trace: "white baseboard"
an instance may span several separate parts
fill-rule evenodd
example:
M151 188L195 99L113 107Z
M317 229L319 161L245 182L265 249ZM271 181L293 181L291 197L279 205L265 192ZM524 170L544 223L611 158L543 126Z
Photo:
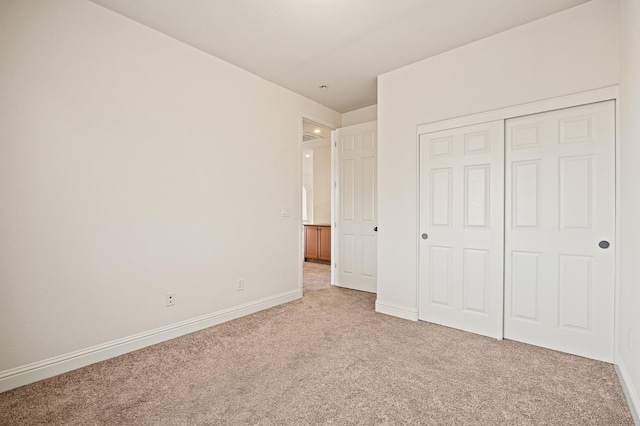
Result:
M411 308L391 303L376 300L375 308L376 312L401 318L413 321L418 321L418 312L416 308Z
M301 298L300 289L292 291L202 316L148 331L84 349L0 372L0 392L2 392L60 374L127 353L171 339L216 325L269 308Z
M640 425L640 402L638 390L634 387L630 376L623 362L618 362L615 366L615 368L624 391L625 396L628 401L632 415L637 426ZM619 355L617 360L620 360Z

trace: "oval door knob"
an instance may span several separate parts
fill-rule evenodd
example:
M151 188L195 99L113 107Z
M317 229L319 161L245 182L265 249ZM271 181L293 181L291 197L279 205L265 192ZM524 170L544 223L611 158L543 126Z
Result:
M421 235L422 239L426 240L428 238L428 234L424 233Z
M609 248L610 247L610 243L608 241L604 240L602 241L600 241L598 245L599 245L600 248L605 249Z
M374 227L374 231L377 232L378 231L378 227L376 227L378 226Z

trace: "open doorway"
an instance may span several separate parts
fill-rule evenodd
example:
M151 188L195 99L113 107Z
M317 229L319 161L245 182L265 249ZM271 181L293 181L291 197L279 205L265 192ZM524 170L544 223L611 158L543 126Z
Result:
M331 287L332 235L333 193L332 137L332 129L327 126L303 117L302 129L301 152L302 171L301 200L301 226L303 246L303 292L324 289Z

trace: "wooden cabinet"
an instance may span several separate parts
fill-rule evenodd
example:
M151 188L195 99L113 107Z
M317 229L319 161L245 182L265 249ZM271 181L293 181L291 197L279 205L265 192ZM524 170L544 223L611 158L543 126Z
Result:
M322 227L318 227L319 241L319 254L318 256L319 260L331 261L331 226L324 226Z
M331 258L331 227L323 225L305 225L304 229L305 241L305 260L320 261L330 262Z
M319 243L320 241L318 227L314 226L309 226L305 225L305 260L312 259L319 259Z

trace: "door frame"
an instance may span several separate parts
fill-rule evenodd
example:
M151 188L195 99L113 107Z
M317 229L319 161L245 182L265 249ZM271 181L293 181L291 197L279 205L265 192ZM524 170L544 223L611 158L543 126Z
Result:
M416 212L417 217L415 235L415 242L417 250L416 267L417 271L416 292L416 298L419 317L420 303L420 236L420 135L424 134L494 121L503 120L545 112L605 101L613 100L615 113L615 209L615 237L614 298L614 363L618 360L619 356L617 352L619 337L617 331L619 327L619 287L618 282L620 263L619 247L620 241L620 222L618 217L620 210L620 156L619 140L620 126L618 111L619 107L619 85L603 88L504 108L471 115L458 117L441 121L422 124L416 126L416 166L418 171L417 175L416 196L417 201Z
M303 275L304 253L304 227L302 223L302 199L303 177L303 163L302 152L303 148L304 120L310 121L327 128L331 129L330 148L330 156L331 160L330 171L332 181L330 197L331 199L331 254L332 258L331 265L331 285L334 285L335 268L334 264L335 228L335 184L335 131L339 128L337 124L326 121L309 114L302 112L299 115L299 127L297 143L298 167L297 201L298 235L298 284L299 296L302 297L303 293Z

